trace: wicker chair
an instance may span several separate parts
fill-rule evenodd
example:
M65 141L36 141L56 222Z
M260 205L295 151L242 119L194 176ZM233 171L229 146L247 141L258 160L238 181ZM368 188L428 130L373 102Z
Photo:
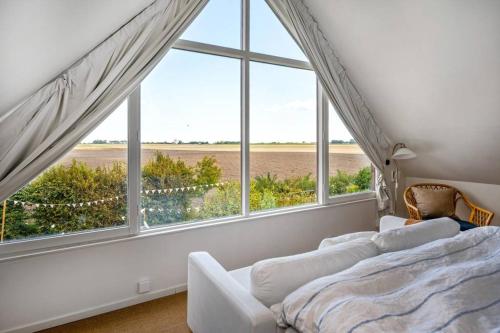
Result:
M444 189L453 189L455 192L455 198L454 202L455 210L458 200L462 199L465 205L470 209L469 222L478 226L486 226L490 224L493 217L494 213L483 208L481 208L475 205L468 200L461 191L451 186L443 184L422 183L413 185L407 188L404 193L404 199L410 218L417 220L422 220L422 216L417 208L417 204L411 189L414 187L420 188L437 190Z

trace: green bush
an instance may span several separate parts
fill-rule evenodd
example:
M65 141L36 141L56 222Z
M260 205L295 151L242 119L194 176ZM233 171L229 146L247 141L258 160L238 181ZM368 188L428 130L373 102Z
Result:
M336 175L329 178L329 195L337 195L357 192L369 190L371 187L371 181L372 173L370 167L366 167L361 169L355 174L351 175L344 171L338 170Z
M240 182L236 181L232 181L225 184L224 186L216 188L206 193L203 204L197 217L200 219L210 219L218 217L232 216L240 214L241 210L241 197Z
M4 235L4 239L8 240L24 238L41 234L40 229L38 225L35 220L30 220L30 216L28 212L23 208L8 201L6 212L6 221ZM3 205L1 211L3 211Z
M315 180L311 178L311 173L305 176L279 180L277 176L269 173L264 176L258 176L251 180L250 189L250 211L256 211L291 206L305 204L314 202L316 198L315 192L316 184Z
M221 170L216 164L215 158L206 156L193 167L188 166L185 162L179 159L175 161L169 156L157 151L152 159L143 166L142 177L143 187L142 206L144 210L144 221L150 226L163 224L184 222L199 218L197 210L201 210L201 199L206 192L210 191L210 187L204 187L199 185L214 184L220 182ZM145 193L148 191L159 189L171 189L173 188L183 188L186 190L169 193ZM197 186L197 188L188 190L185 188Z
M101 167L93 168L84 163L74 161L68 166L58 165L49 169L11 197L7 204L5 238L11 239L72 232L123 225L127 214L126 191L127 170L124 164L116 163L109 167ZM142 167L142 189L141 203L144 221L150 226L237 215L241 213L241 191L239 181L231 181L220 185L222 172L214 157L206 156L193 166L188 165L180 159L175 160L160 152L155 152L154 156ZM312 203L316 201L316 180L309 174L305 176L280 179L275 175L268 173L250 180L249 207L251 211L257 211ZM338 170L336 175L329 178L329 194L334 195L370 190L372 180L371 167L366 167L353 174ZM183 188L184 190L166 192L157 190ZM14 205L13 200L34 204ZM95 200L100 200L104 198L112 198L94 205ZM43 203L57 203L53 208ZM68 205L75 203L84 203L76 206ZM205 186L210 184L218 184L218 186Z
M357 174L354 175L352 183L357 186L359 191L363 191L368 190L371 188L372 184L372 172L371 167L367 167L360 169Z
M195 174L193 168L186 165L184 161L180 160L175 161L167 155L157 151L152 158L143 166L142 173L142 184L143 194L141 197L141 206L144 210L143 217L144 221L149 225L154 225L178 222L189 218L187 209L189 206L190 194L186 191L181 191L167 194L161 193L153 193L152 190L171 188L180 188L193 185ZM168 211L167 215L164 211L160 211L160 209Z
M59 165L52 167L11 197L10 199L35 204L26 204L26 208L19 204L15 205L10 200L6 214L6 228L5 239L13 239L31 236L73 232L90 229L110 227L124 224L127 210L126 203L126 170L123 164L117 163L108 168L104 167L92 168L85 164L73 160L70 166ZM87 202L94 201L103 198L113 199L102 203L88 206ZM45 203L59 203L53 207L42 205ZM83 203L82 205L66 206L71 203Z
M249 199L251 211L258 211L284 207L311 203L316 200L315 190L316 184L310 175L283 180L279 180L277 176L267 173L266 175L258 176L251 180L250 185L250 195ZM240 214L241 208L241 197L240 182L234 181L222 187L214 189L213 193L209 193L205 196L204 203L199 216L200 219L212 218L222 216L230 216Z
M336 176L331 176L329 179L329 194L332 195L338 195L347 193L347 189L350 184L352 183L352 179L353 177L346 172L345 171L337 170L337 172Z

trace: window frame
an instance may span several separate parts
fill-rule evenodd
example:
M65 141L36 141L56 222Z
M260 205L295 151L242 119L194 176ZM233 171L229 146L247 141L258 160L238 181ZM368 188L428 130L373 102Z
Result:
M141 104L141 84L127 98L128 111L127 182L127 224L117 227L90 230L68 234L62 234L15 240L0 244L0 262L6 258L18 257L39 252L44 252L61 247L72 247L84 244L162 232L166 230L188 229L215 224L252 219L271 215L308 210L312 208L375 198L375 191L370 191L333 196L329 196L329 150L328 125L329 106L328 99L321 86L320 82L316 79L316 160L317 170L316 193L317 201L314 203L250 213L249 205L250 171L250 152L249 127L250 105L249 95L250 77L250 62L256 62L304 70L314 71L310 62L250 51L250 0L241 0L241 47L238 49L188 40L179 39L171 46L174 49L230 58L240 60L240 116L241 210L240 215L179 224L167 225L141 230L140 198L141 184L141 138L140 134ZM118 107L122 101L114 106Z
M321 88L318 94L322 94L321 101L321 106L319 107L318 114L320 114L321 120L321 124L318 120L318 127L322 132L321 136L322 148L320 153L322 156L322 168L321 173L322 193L324 204L338 204L368 199L376 199L376 194L374 188L374 182L375 174L373 164L371 168L372 177L370 190L360 192L340 194L338 195L330 195L329 190L329 180L330 176L329 169L329 146L330 142L329 133L329 124L330 104L327 96Z
M13 240L8 242L0 243L0 262L4 257L17 256L22 256L29 253L54 248L108 240L116 238L122 238L137 234L136 230L138 223L136 212L139 206L135 205L137 197L132 194L134 187L140 185L139 180L135 181L138 169L140 172L140 160L137 160L136 155L132 138L138 134L135 124L138 110L136 106L140 99L140 91L135 90L126 98L127 102L127 220L125 224L120 226L105 228L85 230L66 234L44 235L38 237ZM116 110L124 101L120 100L109 107ZM137 209L131 209L131 207L137 207Z

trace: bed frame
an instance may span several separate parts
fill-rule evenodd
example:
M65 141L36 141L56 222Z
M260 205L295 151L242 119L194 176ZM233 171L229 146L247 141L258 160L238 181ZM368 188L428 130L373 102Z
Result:
M208 252L194 252L189 255L188 262L188 305L187 322L193 333L224 333L228 332L249 333L274 333L279 332L275 319L270 309L257 300L246 286L235 278L235 273L249 274L250 268L245 268L234 271L226 271Z

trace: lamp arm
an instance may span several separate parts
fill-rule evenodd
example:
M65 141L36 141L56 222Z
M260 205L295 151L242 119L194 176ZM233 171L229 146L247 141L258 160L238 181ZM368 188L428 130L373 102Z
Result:
M393 147L391 156L394 155L394 154L398 149L403 148L407 148L405 144L400 142L401 143L396 143Z

